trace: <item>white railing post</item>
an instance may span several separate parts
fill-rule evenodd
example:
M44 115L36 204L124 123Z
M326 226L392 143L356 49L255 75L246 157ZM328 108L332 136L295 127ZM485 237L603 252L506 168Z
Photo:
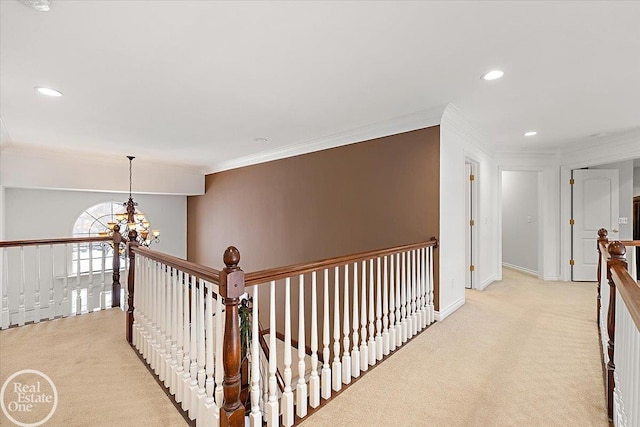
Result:
M358 331L360 324L359 325L358 291L359 286L358 277L358 263L354 261L353 268L354 273L353 288L353 318L352 349L351 353L352 363L352 375L355 379L360 376L360 364L359 335Z
M390 345L389 322L389 309L388 286L388 257L384 255L384 260L383 277L384 281L383 286L383 355L387 356L390 352Z
M381 268L381 259L379 256L376 260L377 275L376 284L376 334L375 340L376 344L376 357L378 361L382 360L384 351L383 345L382 326L382 291Z
M250 427L262 427L262 415L260 411L260 349L259 338L260 334L258 318L258 305L259 299L258 290L258 286L253 286L252 326L251 365L251 398Z
M22 326L26 323L25 302L25 288L26 284L24 250L24 246L20 246L20 272L19 297L18 316L18 320L17 322L18 326Z
M197 335L198 344L197 361L198 370L197 373L197 382L198 386L197 395L196 419L202 419L205 409L204 405L206 398L206 388L205 390L206 372L205 367L206 357L205 326L205 281L200 278L198 290Z
M41 279L41 262L40 245L35 245L36 269L35 291L34 300L34 310L33 319L34 323L39 323L41 319L40 313L41 305L40 301Z
M312 291L312 298L311 302L312 306L311 317L312 324L311 325L311 373L309 381L310 396L309 397L309 405L313 408L319 407L320 401L320 378L318 374L318 332L317 309L317 294L316 271L313 271L311 276L312 282L311 293Z
M305 362L306 350L305 334L304 285L304 276L302 273L299 277L299 288L298 321L298 380L296 388L296 413L298 417L303 418L307 413L307 397L308 393L307 386L305 379L306 366Z
M224 333L224 329L226 321L223 315L223 299L219 291L216 301L216 306L215 325L216 330L215 334L216 338L215 365L215 381L216 385L215 390L215 400L216 404L219 408L223 408L224 392L223 384L224 376L223 353Z
M368 318L369 322L368 339L368 361L370 366L376 365L376 356L377 352L376 349L375 326L374 283L374 260L373 258L369 260L369 305Z
M401 290L402 286L401 281L401 272L400 253L396 253L395 256L396 276L395 285L396 296L395 301L395 328L396 344L396 348L402 346L402 330L401 307Z
M286 427L291 427L294 422L294 398L291 385L292 377L291 362L292 364L291 343L291 312L290 289L290 279L288 276L285 280L285 305L284 360L284 381L285 385L283 394L282 395L282 424Z
M349 267L347 263L344 268L344 290L343 313L343 345L342 368L342 382L345 384L351 384L352 369L352 365L350 353L350 332L351 332L349 316L350 309L349 302Z
M389 261L390 272L389 273L389 351L392 352L396 350L396 334L395 319L396 321L395 312L396 303L395 294L395 259L394 255L391 255Z
M9 327L10 321L9 313L8 292L9 283L8 276L9 265L8 262L8 248L1 248L3 258L3 268L2 277L0 277L0 280L2 288L2 305L0 317L0 329L5 329Z
M198 406L197 394L198 388L198 383L197 379L198 375L198 330L200 326L198 323L198 299L197 278L194 276L190 276L191 296L191 307L190 311L191 315L190 340L190 359L191 357L190 370L189 397L190 403L188 413L190 419L194 420L196 417Z
M323 309L323 365L321 375L321 381L322 397L327 400L331 395L331 384L332 380L330 362L329 364L330 355L330 351L329 347L330 343L330 333L329 310L329 292L328 269L324 269Z
M407 303L408 299L407 290L407 259L406 252L402 252L402 263L401 267L402 273L402 307L401 311L402 321L402 344L406 343L407 341L410 330L408 324L408 316Z
M339 272L338 267L335 267L334 284L334 327L333 331L334 345L334 358L332 366L332 372L333 378L332 382L333 386L333 390L338 391L342 389L342 380L341 376L342 372L340 357L340 333L339 300Z
M367 303L366 290L367 264L366 260L362 260L361 277L362 282L361 285L361 311L360 348L360 371L367 371L369 364L369 353L367 341Z
M269 398L266 407L267 427L277 427L279 423L279 404L277 396L278 395L276 374L277 368L277 357L276 330L276 318L275 314L276 308L275 302L276 294L275 289L276 281L270 281L270 289L269 328Z

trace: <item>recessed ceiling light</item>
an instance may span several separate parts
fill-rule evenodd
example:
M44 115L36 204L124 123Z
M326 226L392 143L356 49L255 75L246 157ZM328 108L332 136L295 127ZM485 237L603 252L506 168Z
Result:
M261 138L255 138L254 141L257 142L265 142L269 141L265 138L259 137Z
M50 10L50 1L48 0L20 0L22 3L30 7L39 11L46 12Z
M43 87L35 87L34 89L40 93L44 95L50 96L53 97L61 97L62 93L61 92L54 89Z
M528 131L524 133L524 136L530 137L528 136L533 136L537 135L537 131Z
M500 70L493 70L481 75L481 79L489 81L494 80L501 78L504 74L504 72Z

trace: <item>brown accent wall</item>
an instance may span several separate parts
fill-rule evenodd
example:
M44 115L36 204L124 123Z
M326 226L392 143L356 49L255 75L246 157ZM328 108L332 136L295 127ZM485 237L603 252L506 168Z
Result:
M234 245L242 252L240 266L247 272L426 240L439 234L439 126L428 128L303 155L208 175L205 195L189 197L187 204L188 260L218 268L222 267L222 254L227 246ZM434 301L438 310L437 271ZM433 264L438 267L438 250Z

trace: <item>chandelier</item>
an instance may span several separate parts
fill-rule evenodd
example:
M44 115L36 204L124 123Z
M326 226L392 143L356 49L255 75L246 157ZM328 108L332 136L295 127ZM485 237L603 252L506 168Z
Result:
M135 156L126 156L129 160L129 200L123 204L127 211L114 214L116 222L108 222L108 226L109 230L108 235L113 237L113 233L117 232L121 233L125 242L134 239L140 245L147 247L153 243L159 241L160 230L151 230L150 223L145 216L145 214L136 210L138 203L133 200L132 193L132 162Z

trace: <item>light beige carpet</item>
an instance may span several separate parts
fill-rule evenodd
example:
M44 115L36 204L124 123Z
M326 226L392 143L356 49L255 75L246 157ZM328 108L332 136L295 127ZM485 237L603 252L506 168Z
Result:
M125 324L124 313L118 308L74 317L0 331L0 382L4 383L6 379L16 371L24 369L36 369L49 376L58 390L59 402L53 416L45 426L141 426L183 426L188 425L125 340ZM0 426L11 426L15 425L6 418L0 410Z
M442 322L434 325L304 422L303 426L493 426L608 426L596 323L596 283L544 282L505 268L502 282L496 282L483 291L467 291L466 305Z

